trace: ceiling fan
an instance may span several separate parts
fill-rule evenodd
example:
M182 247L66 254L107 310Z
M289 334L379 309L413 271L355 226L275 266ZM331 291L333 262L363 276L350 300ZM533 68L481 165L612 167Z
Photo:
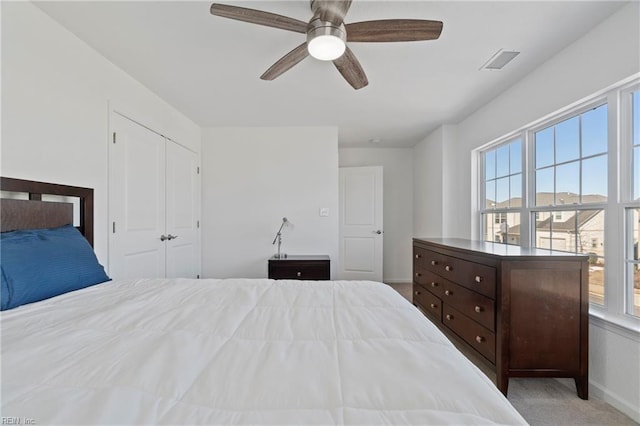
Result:
M395 42L433 40L439 38L444 24L440 21L413 19L393 19L368 21L345 24L343 20L351 5L352 0L311 0L312 17L308 23L292 18L268 12L236 6L213 3L210 9L211 14L218 16L290 31L306 34L306 41L285 55L269 68L260 78L264 80L274 80L310 55L321 60L332 61L345 80L356 90L366 86L368 82L365 72L346 42Z

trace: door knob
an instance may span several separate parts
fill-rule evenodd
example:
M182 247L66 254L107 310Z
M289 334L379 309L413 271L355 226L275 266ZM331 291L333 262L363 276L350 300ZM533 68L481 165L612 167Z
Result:
M379 235L383 233L381 230L372 231L374 232L374 233Z
M168 237L163 234L163 235L160 236L160 240L164 242L165 240L169 239Z

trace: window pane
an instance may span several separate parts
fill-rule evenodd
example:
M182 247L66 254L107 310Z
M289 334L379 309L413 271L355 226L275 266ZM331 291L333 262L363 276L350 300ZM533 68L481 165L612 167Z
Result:
M510 200L509 207L522 207L522 174L517 174L510 177Z
M501 177L509 175L509 147L510 146L506 145L499 148L496 153L496 166L497 172L496 177Z
M607 198L607 155L602 155L600 156L591 158L583 161L582 166L582 203L606 202Z
M520 213L512 212L508 212L507 217L506 224L504 224L502 229L503 233L502 236L503 242L508 244L515 245L520 245Z
M554 200L554 167L548 168L536 171L536 205L553 205L555 201Z
M520 173L522 170L522 144L520 140L517 140L510 144L510 174Z
M484 236L484 240L487 241L491 241L491 242L495 241L494 232L495 214L491 213L489 214L484 214L483 217L484 231L485 229Z
M551 249L551 241L552 217L550 213L544 212L539 212L538 217L535 222L535 233L533 237L533 242L535 247L540 248L547 249Z
M506 178L501 178L496 180L496 204L497 208L504 208L508 207L509 193L509 177L504 177Z
M639 250L640 236L640 209L637 208L633 209L629 209L627 218L630 222L627 227L628 231L627 236L627 252L626 256L627 262L627 282L626 289L628 304L627 312L636 316L640 316L640 263L638 263L640 256Z
M494 179L495 177L495 157L496 153L495 150L491 150L493 151L486 152L485 155L485 180Z
M632 180L633 192L633 199L636 200L640 198L640 147L635 147L633 150L633 176Z
M575 195L579 194L579 185L580 181L579 166L579 162L575 162L559 166L556 169L556 204L565 204L577 202Z
M556 163L560 163L577 159L580 157L580 150L579 141L580 137L579 132L579 117L574 117L556 125Z
M536 168L540 168L554 164L554 136L553 127L551 127L535 133L535 146Z
M495 180L491 180L491 181L486 182L485 189L486 193L485 194L486 202L485 206L487 209L491 209L495 208L496 203Z
M607 106L606 104L587 112L582 115L582 156L584 157L607 152L607 143L608 139L607 124Z

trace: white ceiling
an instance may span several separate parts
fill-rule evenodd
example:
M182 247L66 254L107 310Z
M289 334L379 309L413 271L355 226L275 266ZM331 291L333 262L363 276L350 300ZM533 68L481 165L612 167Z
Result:
M304 41L305 35L212 16L209 12L211 2L194 1L107 1L37 2L40 8L99 52L201 126L339 126L339 146L371 146L370 139L380 139L378 146L400 147L413 146L441 124L458 122L535 69L621 7L625 2L602 1L384 1L355 0L346 18L346 23L376 19L407 18L442 20L445 24L440 40L405 43L351 43L350 47L357 56L369 79L369 86L357 91L348 85L330 62L321 62L310 57L274 81L262 81L258 77L279 58ZM308 22L311 15L308 1L224 1L219 2L273 12ZM501 48L523 52L502 71L479 71L480 67Z

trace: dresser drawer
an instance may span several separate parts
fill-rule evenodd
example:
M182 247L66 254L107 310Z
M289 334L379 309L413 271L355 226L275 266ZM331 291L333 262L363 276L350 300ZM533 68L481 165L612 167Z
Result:
M492 267L476 263L453 257L446 256L443 260L438 273L445 278L456 283L493 299L496 297L496 269Z
M468 317L479 323L491 331L495 331L495 305L494 300L444 279L441 279L442 298L443 302L455 308Z
M442 310L443 320L443 324L480 353L491 362L495 365L495 334L482 326L459 311L450 306L445 303Z
M421 285L440 298L444 295L443 278L436 274L430 271L426 270L419 270L416 272L415 281Z
M421 307L423 311L439 322L442 320L442 303L440 299L427 290L420 286L414 283L413 288L413 302Z

